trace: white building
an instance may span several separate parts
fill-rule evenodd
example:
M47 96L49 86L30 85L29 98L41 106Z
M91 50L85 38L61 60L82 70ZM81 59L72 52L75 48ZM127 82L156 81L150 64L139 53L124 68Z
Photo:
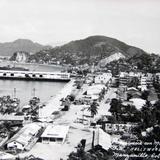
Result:
M87 95L99 95L99 93L103 90L101 89L106 88L105 85L100 84L96 84L98 85L89 86L87 90Z
M34 123L30 123L32 124L28 124L26 125L16 134L7 142L7 148L11 150L21 150L21 151L26 149L26 148L33 140L38 133L41 128L42 127Z
M111 148L112 144L112 140L110 135L102 130L101 128L96 128L98 129L94 130L95 135L94 138L94 143L93 145L95 146L99 145L105 150L109 150L107 149ZM93 143L92 139L87 139L86 142L85 151L89 151L91 148L92 150L92 141Z
M95 85L89 86L85 92L83 93L85 93L83 97L81 98L86 101L89 100L87 101L96 100L99 98L99 94L101 93L103 89L107 89L106 88L104 84L97 84Z
M95 83L99 83L97 84L101 83L104 84L108 83L111 79L112 78L112 74L110 73L102 73L104 74L97 75L95 78Z
M142 74L141 72L129 72L128 76L129 74L129 77L136 77L140 78Z
M47 126L47 127L41 136L42 140L42 143L47 143L51 142L64 143L66 139L69 129L69 126L57 125L53 126L55 125L51 125Z

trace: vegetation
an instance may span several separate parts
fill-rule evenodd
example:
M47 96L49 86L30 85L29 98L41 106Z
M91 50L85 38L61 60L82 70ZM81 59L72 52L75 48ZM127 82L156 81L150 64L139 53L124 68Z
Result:
M134 107L136 106L130 105L124 106L120 100L113 98L111 101L110 106L111 106L109 110L111 112L115 119L115 122L121 123L120 122L124 123L129 122L134 122L132 123L140 122L141 118L140 115L141 115L140 111L139 111Z
M131 78L131 79L129 83L128 82L128 87L133 87L137 88L140 82L139 81L138 77L135 77Z
M111 101L110 106L111 106L109 110L113 115L118 122L119 119L118 114L119 114L121 106L122 105L120 100L119 100L115 98L114 97Z
M127 57L131 57L134 55L138 55L145 54L147 53L138 48L131 46L128 45L118 40L111 38L103 36L92 36L82 40L73 41L60 47L56 47L51 49L46 50L42 50L33 55L31 55L29 60L31 61L49 63L56 63L58 62L62 64L70 64L74 66L83 64L87 64L92 65L94 62L94 64L98 64L100 60L105 58L115 53L121 52L121 53Z
M146 90L142 92L141 97L143 99L147 101L148 100L149 92L150 91L146 91Z
M85 153L84 148L80 143L77 148L77 151L75 152L71 152L68 157L68 160L112 160L111 155L112 154L102 149L101 146L97 146L89 151L90 152L86 152Z
M16 112L18 108L20 101L20 100L16 98L11 98L9 95L7 96L0 97L0 113L3 114L10 114Z
M92 117L94 117L98 112L98 108L99 104L95 101L93 101L88 109L89 112L90 110L91 116Z
M140 110L138 110L134 107L136 106L130 105L126 106L122 105L121 101L117 99L112 99L110 105L111 105L110 110L110 111L115 119L115 122L113 123L122 123L131 122L139 124L134 128L132 130L133 133L137 135L140 140L147 141L160 141L159 134L160 136L160 100L159 100L154 104L152 105L147 99L145 95L146 103ZM145 134L145 136L141 134L144 132Z

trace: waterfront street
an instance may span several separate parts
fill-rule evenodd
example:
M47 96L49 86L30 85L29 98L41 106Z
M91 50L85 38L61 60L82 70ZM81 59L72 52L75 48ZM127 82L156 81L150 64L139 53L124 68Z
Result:
M76 120L83 117L83 113L82 110L84 107L84 105L76 105L72 104L70 107L69 111L65 112L58 118L54 120L53 124L56 125L63 125L70 126L69 133L66 140L64 144L50 143L42 143L38 142L30 151L19 155L20 157L22 156L23 157L29 155L33 155L37 157L40 157L46 160L59 160L60 158L67 159L67 157L71 152L76 150L76 148L75 148L79 143L81 139L86 139L87 146L91 146L92 138L92 134L93 128L89 126L91 125L88 123L89 124L84 124L80 123ZM98 113L95 118L100 116L103 115L110 115L110 111L109 113L108 110L110 107L109 103L105 104L105 100L109 98L115 98L116 94L115 93L115 88L111 88L106 92L105 97L100 103ZM82 88L77 96L80 97L83 92L86 88L86 83ZM66 92L61 92L61 96L65 98ZM54 107L54 101L52 99L52 104ZM68 85L70 90L71 85L70 87L70 85L72 82ZM48 123L44 123L45 126ZM71 93L69 92L71 91L67 92L67 93ZM48 112L48 114L50 113L52 112ZM87 107L86 104L85 107ZM42 151L44 152L39 152Z
M75 80L72 80L64 86L56 95L47 102L46 106L41 109L40 110L40 116L41 118L45 118L52 117L52 115L51 115L54 111L58 111L60 110L61 102L60 100L63 98L64 98L68 95L71 94L72 89L73 91L74 85L73 87L74 81Z
M112 98L116 98L116 93L114 93L118 90L116 88L112 88L110 86L107 92L104 97L104 99L100 102L100 106L99 107L98 114L94 117L99 117L103 115L111 115L110 111L109 113L110 105L110 101ZM109 100L107 103L106 100Z

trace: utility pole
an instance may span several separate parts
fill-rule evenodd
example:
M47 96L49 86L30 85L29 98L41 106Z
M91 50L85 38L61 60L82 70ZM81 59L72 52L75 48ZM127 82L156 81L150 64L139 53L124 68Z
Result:
M36 93L35 95L36 90L37 89L33 88L33 97L35 97Z
M14 88L13 98L16 98L16 88Z
M92 143L92 150L94 148L95 136L95 131L93 130Z

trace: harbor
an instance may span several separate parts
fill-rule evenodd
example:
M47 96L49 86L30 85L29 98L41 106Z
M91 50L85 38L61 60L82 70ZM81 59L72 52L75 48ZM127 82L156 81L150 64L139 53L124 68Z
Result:
M38 80L30 79L32 80L19 79L21 78L16 79L12 78L8 79L6 77L1 79L0 80L0 96L5 96L9 95L10 97L15 98L16 97L20 99L20 107L21 107L27 104L31 98L35 96L40 98L42 104L46 102L56 95L58 91L62 89L67 82L66 81L62 81L42 80ZM16 63L15 66L17 67L21 67L30 69L30 73L33 72L38 72L42 73L46 72L61 73L61 68L59 68L52 66L41 65L27 64L22 64ZM4 63L0 62L1 66L4 66ZM12 63L7 62L6 64L11 65ZM23 71L19 71L20 73Z

